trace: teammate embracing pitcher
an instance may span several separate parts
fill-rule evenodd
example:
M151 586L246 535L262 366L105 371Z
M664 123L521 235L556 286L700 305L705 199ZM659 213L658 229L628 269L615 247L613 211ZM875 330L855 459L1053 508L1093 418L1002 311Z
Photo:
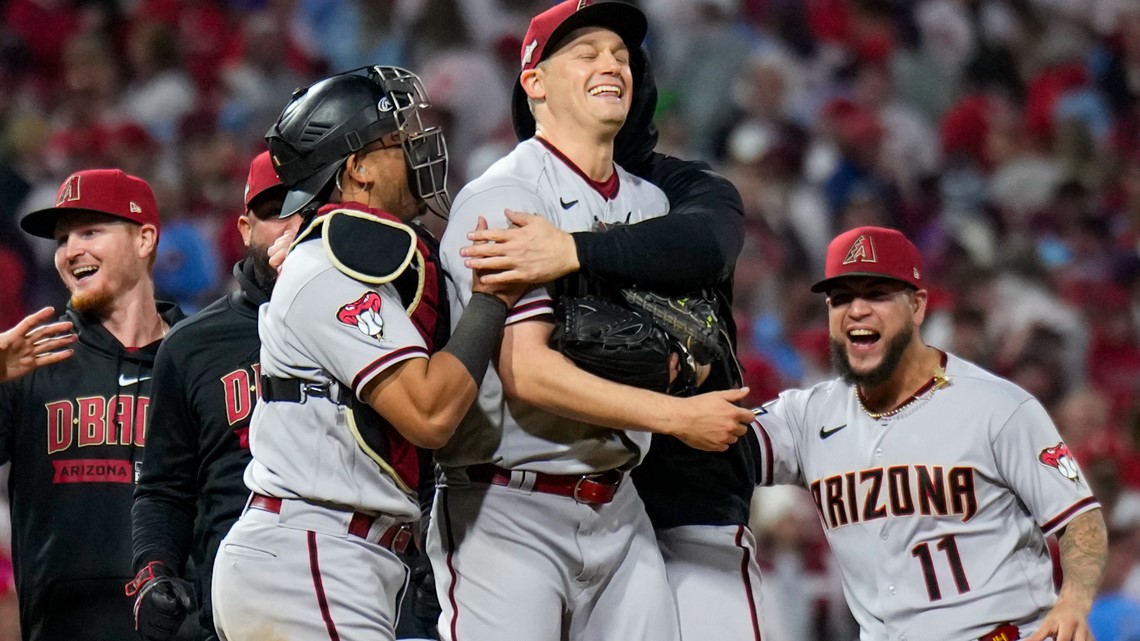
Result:
M863 226L837 236L828 249L825 278L811 288L827 295L832 356L841 378L804 390L790 390L756 411L761 484L800 484L810 489L832 550L839 562L846 599L859 624L863 641L1043 641L1092 641L1087 618L1104 569L1107 534L1099 506L1077 464L1041 404L1021 388L955 356L924 344L918 330L926 316L926 276L918 249L897 230ZM1064 580L1058 597L1046 537L1058 534Z
M214 620L220 638L227 641L263 641L271 639L394 640L401 596L409 575L401 555L414 542L421 509L415 494L426 452L446 442L473 400L501 333L506 313L524 287L484 288L475 276L471 304L453 328L448 320L443 281L434 239L415 219L429 210L445 214L449 200L445 188L447 154L441 130L425 125L422 112L431 106L418 76L401 68L377 66L333 76L295 93L266 138L280 176L289 189L281 214L303 216L302 228L285 259L269 303L259 309L261 394L250 425L251 463L244 476L253 493L245 511L223 541L214 565L213 596Z
M682 398L616 383L585 372L549 345L559 284L530 291L510 310L497 363L481 390L479 402L449 444L435 454L443 470L427 541L441 604L440 636L448 641L673 640L679 638L676 608L652 527L628 473L645 456L652 432L673 434L704 450L725 450L745 433L752 413L736 406L747 390L718 391ZM669 201L660 189L613 164L613 142L627 117L634 89L630 60L646 34L646 17L633 6L617 2L590 2L564 1L534 18L524 38L518 92L525 92L537 123L536 132L459 193L442 244L444 266L452 279L454 313L470 305L462 247L468 244L465 234L484 215L495 229L508 226L505 210L537 213L566 231L584 231L634 223L667 213Z

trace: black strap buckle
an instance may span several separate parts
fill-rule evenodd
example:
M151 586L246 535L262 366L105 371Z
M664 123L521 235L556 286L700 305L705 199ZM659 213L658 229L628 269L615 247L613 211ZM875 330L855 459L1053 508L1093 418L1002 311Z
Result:
M324 398L343 405L343 386L337 385L335 397L331 382L316 383L294 378L283 378L262 374L261 379L261 399L268 402L285 402L304 403L309 398Z

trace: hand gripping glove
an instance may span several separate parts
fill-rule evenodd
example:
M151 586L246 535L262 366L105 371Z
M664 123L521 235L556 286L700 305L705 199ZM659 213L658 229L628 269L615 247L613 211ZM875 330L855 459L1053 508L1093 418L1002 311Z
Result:
M168 641L174 638L186 617L194 608L193 587L190 582L177 576L161 562L153 561L141 570L132 581L125 586L125 592L128 597L136 597L133 611L135 629L144 641Z
M670 385L670 344L664 332L655 325L651 317L622 305L595 296L575 297L562 296L556 307L556 322L550 344L584 370L609 380L655 391L668 392Z

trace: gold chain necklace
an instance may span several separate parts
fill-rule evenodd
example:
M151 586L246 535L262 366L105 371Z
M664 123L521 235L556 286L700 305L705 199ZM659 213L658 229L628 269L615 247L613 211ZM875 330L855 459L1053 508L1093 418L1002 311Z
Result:
M946 387L950 384L950 380L946 375L944 367L938 366L935 370L932 380L928 383L929 389L915 394L903 403L893 409L882 412L872 412L865 405L861 394L857 387L855 391L857 402L864 413L874 420L878 420L891 417L903 411L919 400L930 396L934 391Z

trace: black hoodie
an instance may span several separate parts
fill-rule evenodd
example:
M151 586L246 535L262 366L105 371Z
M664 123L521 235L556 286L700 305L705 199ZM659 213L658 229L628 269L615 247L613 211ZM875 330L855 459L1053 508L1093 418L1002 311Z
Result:
M131 502L143 458L153 366L159 342L130 351L99 323L69 307L64 319L72 321L79 338L72 357L0 386L0 463L11 462L9 486L13 529L13 556L23 638L27 641L100 641L134 638L131 602L124 597L123 586L132 576L130 552ZM184 316L172 303L158 303L158 311L171 326Z
M156 560L181 577L189 560L194 559L199 619L204 638L215 638L209 590L213 564L220 541L240 515L249 494L241 476L251 457L248 447L248 431L258 384L260 344L258 333L258 308L270 298L256 283L249 259L233 267L240 289L220 299L173 328L159 349L154 369L152 425L133 510L134 571Z
M657 102L657 91L648 56L643 48L632 55L634 93L626 122L615 140L615 163L659 187L670 200L669 215L599 232L573 233L583 274L621 285L633 284L665 294L687 294L700 289L710 289L718 299L735 347L735 330L731 313L733 272L744 238L743 202L736 187L701 161L687 161L653 151L659 134L652 122ZM657 529L685 525L747 525L750 500L756 481L755 438L751 432L723 453L696 451L675 438L655 435L647 457L631 474L653 524ZM524 102L515 102L512 113L517 136L522 139L535 135L534 121ZM716 369L700 391L728 389L737 385L736 375L726 367Z

